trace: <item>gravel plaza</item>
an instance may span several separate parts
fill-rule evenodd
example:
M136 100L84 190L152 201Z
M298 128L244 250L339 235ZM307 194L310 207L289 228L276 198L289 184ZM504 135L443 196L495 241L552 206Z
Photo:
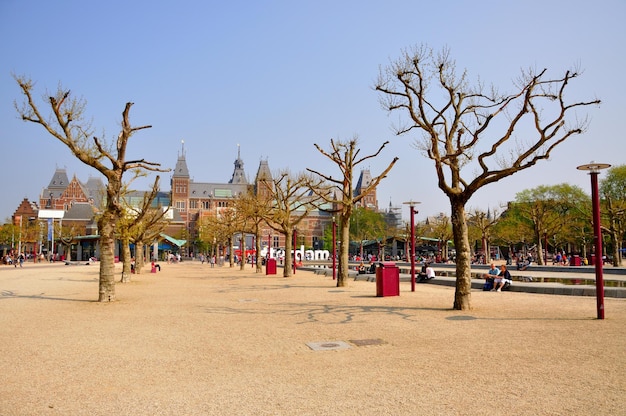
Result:
M400 296L376 297L375 282L349 279L347 287L337 288L332 278L300 270L291 278L256 273L248 264L245 270L186 261L176 264L161 264L161 273L133 275L131 283L116 285L117 302L97 303L99 265L25 264L24 268L0 267L1 374L4 380L0 389L0 415L517 415L626 415L626 298L605 298L606 320L597 320L595 297L551 295L533 293L472 291L472 311L452 311L454 287L420 283L412 293L409 282L401 281Z

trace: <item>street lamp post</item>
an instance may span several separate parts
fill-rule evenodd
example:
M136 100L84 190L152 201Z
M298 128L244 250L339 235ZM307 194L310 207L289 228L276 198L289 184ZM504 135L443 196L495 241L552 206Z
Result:
M293 273L295 276L296 272L296 262L297 262L296 258L296 254L297 234L297 229L294 228L293 235Z
M260 255L260 253L257 253L256 246L256 236L252 236L252 247L250 247L254 250L254 254L255 255L251 256L251 267L254 268L256 264L257 260L257 255Z
M336 233L337 225L335 217L333 215L332 230L332 266L333 280L336 280Z
M411 239L411 250L410 254L411 258L410 262L411 264L411 291L414 292L415 290L415 284L416 280L415 275L415 229L414 218L416 211L414 206L420 203L412 201L402 203L409 205L410 209L410 217Z
M600 207L598 187L598 177L599 171L610 167L610 164L598 163L592 161L588 164L579 166L576 169L589 171L591 177L592 197L593 221L595 249L595 265L596 283L597 319L604 319L604 295L603 272L603 250L600 217Z

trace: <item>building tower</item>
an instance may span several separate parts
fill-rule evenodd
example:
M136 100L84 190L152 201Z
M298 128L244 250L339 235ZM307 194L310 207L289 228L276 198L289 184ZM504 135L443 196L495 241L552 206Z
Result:
M39 199L39 206L45 209L63 209L63 205L62 196L69 183L69 181L66 169L57 168L54 173L47 188L44 188Z
M372 178L369 169L365 169L361 171L356 187L355 186L354 195L357 196L362 194L372 182ZM373 210L378 210L377 200L377 196L376 187L367 193L359 203L362 207Z
M238 153L237 158L234 163L235 166L231 180L228 182L231 184L248 184L245 174L244 168L244 164L240 156L240 147L238 143Z
M189 202L189 192L190 176L186 161L184 146L184 141L183 139L181 153L179 153L175 168L171 178L171 205L178 210L183 221L187 224L188 220L187 216L188 212L187 210Z
M259 199L264 200L269 200L272 196L273 180L267 159L265 160L261 160L259 166L255 179L255 193Z

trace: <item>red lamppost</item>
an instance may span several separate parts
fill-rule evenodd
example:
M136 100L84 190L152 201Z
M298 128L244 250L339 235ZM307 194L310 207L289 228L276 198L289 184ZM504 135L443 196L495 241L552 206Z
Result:
M257 260L257 255L260 255L260 253L257 253L256 248L256 238L254 235L252 238L252 246L254 250L254 254L251 258L251 267L254 268Z
M590 172L592 192L593 224L594 232L595 254L596 293L597 303L597 319L604 319L604 295L603 272L603 249L600 218L600 207L598 187L598 177L599 171L610 167L610 164L596 163L592 161L590 164L578 166L577 170L585 170Z
M402 203L409 205L410 209L410 216L411 240L410 244L411 248L410 252L411 260L410 259L411 267L411 291L414 292L415 290L415 284L416 280L415 275L415 230L414 217L416 212L415 207L416 204L419 204L419 202L410 201Z
M336 280L336 233L337 225L335 217L333 215L332 232L332 262L333 276L333 280Z
M297 231L298 230L294 229L293 234L293 273L296 274L296 263L297 259L296 254L297 232Z

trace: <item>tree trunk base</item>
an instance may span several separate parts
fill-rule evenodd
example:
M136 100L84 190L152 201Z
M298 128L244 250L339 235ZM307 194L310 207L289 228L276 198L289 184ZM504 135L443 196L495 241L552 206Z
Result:
M101 293L100 292L98 302L112 302L116 301L116 299L115 294Z

